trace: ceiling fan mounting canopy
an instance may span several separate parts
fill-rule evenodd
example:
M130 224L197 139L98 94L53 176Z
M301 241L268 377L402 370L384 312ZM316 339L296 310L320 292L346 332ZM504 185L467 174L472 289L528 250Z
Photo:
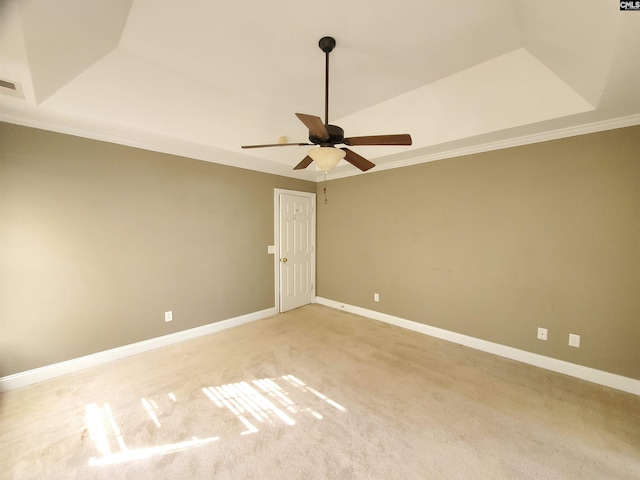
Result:
M319 46L322 51L326 53L330 53L335 47L336 46L336 42L334 38L332 37L327 36L322 38L321 38L319 42Z
M283 146L295 146L316 145L322 148L332 148L339 144L350 146L365 145L412 145L412 140L410 134L380 135L344 138L344 131L341 127L329 124L328 120L329 88L329 55L336 45L334 37L325 36L319 40L319 47L325 54L325 118L324 122L320 117L301 113L296 113L297 118L309 129L309 143L283 143L241 146L244 148L257 148ZM345 160L363 171L373 168L375 164L347 148L340 148L340 157L344 156ZM314 161L308 154L294 169L304 169Z

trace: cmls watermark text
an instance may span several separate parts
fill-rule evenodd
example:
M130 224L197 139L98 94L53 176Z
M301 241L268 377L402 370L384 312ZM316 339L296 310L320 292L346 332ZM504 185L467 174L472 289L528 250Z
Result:
M620 1L620 9L621 11L626 10L635 10L640 11L640 1Z

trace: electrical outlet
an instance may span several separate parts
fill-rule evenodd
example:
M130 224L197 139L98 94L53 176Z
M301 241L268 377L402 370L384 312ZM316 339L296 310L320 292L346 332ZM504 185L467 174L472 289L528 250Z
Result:
M374 300L375 302L379 302L379 295L378 293L374 293Z
M172 321L172 311L169 311L165 312L165 322L169 322Z
M538 327L537 333L537 337L538 339L546 341L547 339L547 330L546 328Z
M579 348L580 346L580 335L574 334L569 334L569 346L576 347L574 348Z

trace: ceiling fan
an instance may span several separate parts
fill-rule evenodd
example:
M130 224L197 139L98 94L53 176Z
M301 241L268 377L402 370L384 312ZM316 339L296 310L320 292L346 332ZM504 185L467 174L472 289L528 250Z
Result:
M352 137L344 137L344 132L342 128L328 123L329 73L329 55L336 45L335 39L331 37L323 37L319 42L319 47L325 54L325 118L324 122L317 116L299 113L295 114L309 130L309 143L283 143L241 146L245 149L269 147L316 145L302 161L295 166L294 170L304 169L315 161L319 168L326 172L332 168L343 158L348 162L363 171L370 169L376 165L346 147L336 148L336 145L343 144L347 146L409 145L413 144L410 134L379 135Z

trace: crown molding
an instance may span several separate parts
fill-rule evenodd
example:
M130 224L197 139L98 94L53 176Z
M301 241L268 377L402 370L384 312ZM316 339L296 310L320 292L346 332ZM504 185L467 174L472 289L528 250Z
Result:
M197 160L270 174L311 181L315 181L315 172L297 171L290 171L289 167L273 161L250 157L210 146L140 131L109 132L107 127L86 128L70 125L62 121L47 119L40 119L32 118L13 113L0 112L0 121L23 126L100 141L151 151L184 157Z
M368 174L435 161L515 147L632 126L640 125L640 114L636 114L533 134L460 148L442 151L378 165L374 171L364 172L351 168L344 171L334 171L326 175L320 170L293 170L277 162L261 159L252 160L247 156L208 146L152 134L148 132L124 133L107 132L105 127L92 129L73 126L60 121L48 119L36 119L0 111L0 121L101 141L200 160L223 165L320 183L324 181L359 175Z
M538 143L576 136L638 125L640 124L640 114L633 115L575 126L558 129L540 133L521 136L503 140L491 142L419 156L404 160L383 164L368 172L360 172L353 169L343 172L338 172L327 174L326 180L331 180L365 174L370 174L382 171L410 166L435 161L515 147ZM315 180L317 183L325 180L324 175L318 175Z

